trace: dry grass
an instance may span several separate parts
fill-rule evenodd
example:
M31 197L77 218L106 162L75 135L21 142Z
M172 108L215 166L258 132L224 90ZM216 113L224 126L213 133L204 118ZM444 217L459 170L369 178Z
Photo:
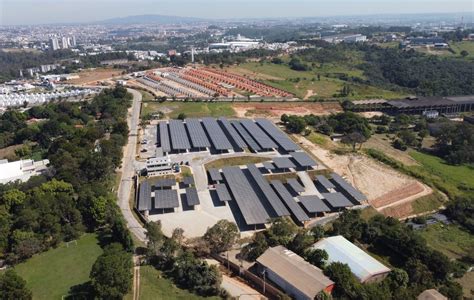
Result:
M98 68L95 69L84 70L76 74L80 76L80 78L68 81L68 83L73 84L81 84L85 85L88 84L94 84L98 82L96 81L101 81L112 78L112 77L121 76L123 69Z

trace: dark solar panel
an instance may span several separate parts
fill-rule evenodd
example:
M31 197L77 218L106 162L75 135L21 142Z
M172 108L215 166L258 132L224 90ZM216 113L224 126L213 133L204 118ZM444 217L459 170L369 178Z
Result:
M222 129L217 122L215 118L203 118L202 120L202 124L203 124L211 140L213 145L216 150L226 150L233 149L233 148L230 142L225 134Z
M211 147L211 145L203 128L200 121L197 119L186 119L186 126L188 130L192 145L195 148L206 148Z
M170 120L169 123L170 132L171 136L171 140L172 146L174 150L186 150L191 149L191 147L186 131L184 124L181 120Z
M208 170L211 180L215 182L224 180L223 179L222 176L218 169L212 168Z
M231 123L245 141L248 145L253 151L257 152L262 150L260 146L257 143L246 130L240 123L240 122L234 120Z
M160 144L161 147L163 152L170 152L171 150L170 140L168 128L168 124L165 122L160 122L159 124Z
M289 209L295 218L300 222L302 222L310 220L308 216L304 211L298 204L291 195L280 180L272 180L271 183L280 197Z
M191 185L195 183L194 180L195 179L191 176L187 176L185 177L184 177L182 181L183 183L183 184L187 185Z
M217 194L220 201L224 201L223 202L232 200L231 196L225 184L217 184L216 186L215 184Z
M269 183L262 175L256 166L252 164L246 166L247 167L251 175L259 187L263 194L270 204L278 216L288 216L291 214L271 187Z
M199 205L200 203L198 194L196 188L192 187L190 187L185 189L186 197L186 201L188 205L188 206L192 206Z
M163 179L159 179L153 182L152 185L156 188L171 187L175 185L176 184L176 180L173 178L165 178Z
M321 175L317 175L316 178L319 183L325 188L328 190L336 188L335 187L325 176Z
M270 162L263 162L263 165L265 169L270 170L275 170L275 166Z
M357 201L360 203L361 202L367 200L366 196L364 195L358 190L350 184L339 175L335 173L332 173L331 176L334 181L339 187L345 191L352 197Z
M219 118L219 121L223 126L228 135L232 138L236 145L241 148L245 148L248 146L247 145L240 135L239 135L235 129L227 119L223 117Z
M274 157L273 159L273 163L275 164L278 169L285 169L294 168L296 167L292 161L289 158L285 157Z
M317 165L316 161L307 154L303 152L292 152L291 155L298 165L302 167L310 167L317 166Z
M256 119L257 124L274 140L279 144L281 148L288 152L291 151L295 151L300 149L300 147L289 138L285 133L275 126L272 122L267 119Z
M151 188L150 184L146 181L144 181L140 184L139 193L138 206L138 210L141 211L150 210L151 208Z
M289 178L288 180L287 178L287 182L293 190L297 193L301 193L305 191L305 187L300 184L297 179L293 178Z
M332 210L317 196L315 195L309 195L307 196L299 196L298 198L300 202L309 213L312 213L327 212Z
M157 209L167 209L172 208L179 207L179 202L178 197L177 190L167 189L169 190L156 190L154 191L155 195L155 204L154 208Z
M351 201L346 198L342 193L324 193L320 194L325 198L332 207L337 208L346 207L350 207L354 205Z
M253 120L247 119L243 119L239 121L242 125L251 135L263 149L274 149L279 147L275 144L275 143Z
M263 206L248 180L239 167L225 167L223 170L224 177L243 216L247 225L265 224L270 217Z

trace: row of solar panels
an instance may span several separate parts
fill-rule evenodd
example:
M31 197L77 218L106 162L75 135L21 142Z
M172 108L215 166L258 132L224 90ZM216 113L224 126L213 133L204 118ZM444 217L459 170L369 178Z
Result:
M306 196L298 196L299 205L288 188L280 180L273 180L269 183L255 165L247 165L247 169L242 169L239 167L223 167L222 174L217 170L213 168L210 172L211 179L218 181L225 181L227 185L220 183L216 185L216 191L218 196L221 201L228 201L235 200L247 225L254 225L267 223L269 219L273 217L290 216L301 223L310 220L309 214L326 212L352 206L356 203L367 200L362 194L349 184L337 174L332 174L332 179L336 185L340 186L341 192L336 192L322 193L322 199L316 195ZM304 191L304 187L295 179L288 179L287 184L297 193ZM324 182L324 185L329 187L332 183L326 177L322 176L317 180ZM345 182L344 188L340 184ZM353 201L349 200L350 197Z
M219 151L230 150L235 148L249 148L253 151L257 152L259 151L280 148L288 152L296 151L300 149L288 136L274 125L271 121L264 119L256 119L255 121L248 119L234 120L230 121L223 117L218 119L207 117L200 120L196 119L176 120L171 120L168 122L159 122L158 130L160 145L163 152L179 151L188 150L195 148L208 148L212 147Z
M143 211L155 209L166 209L178 207L179 205L177 190L171 189L176 184L176 180L173 178L164 178L156 180L147 180L140 183L137 207L139 211ZM190 186L194 184L194 177L183 177L182 184L189 186L185 189L186 193L186 201L189 206L194 206L199 204L199 199L195 188ZM152 199L152 193L154 193L154 199Z

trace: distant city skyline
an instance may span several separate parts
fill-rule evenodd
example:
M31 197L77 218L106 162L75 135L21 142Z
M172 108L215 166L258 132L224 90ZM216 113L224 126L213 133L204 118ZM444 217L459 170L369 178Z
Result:
M422 13L459 13L464 12L472 18L466 22L472 21L473 1L469 0L275 0L191 0L179 1L165 0L161 1L143 0L116 1L112 0L0 0L0 25L24 25L62 23L80 23L95 22L113 18L147 14L153 14L214 19L244 18L313 17L341 16L348 15L393 14Z

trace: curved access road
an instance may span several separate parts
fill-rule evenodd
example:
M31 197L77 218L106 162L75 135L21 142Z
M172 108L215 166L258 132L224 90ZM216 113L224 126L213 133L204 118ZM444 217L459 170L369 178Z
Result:
M138 222L134 216L129 202L133 185L133 177L135 176L136 172L134 164L136 155L136 147L138 140L138 133L140 118L140 109L142 98L142 94L136 90L128 89L128 92L133 95L133 102L132 107L128 110L127 122L129 129L128 143L124 148L121 173L122 172L117 194L118 198L118 203L126 222L128 228L137 239L143 242L146 242L145 228Z

